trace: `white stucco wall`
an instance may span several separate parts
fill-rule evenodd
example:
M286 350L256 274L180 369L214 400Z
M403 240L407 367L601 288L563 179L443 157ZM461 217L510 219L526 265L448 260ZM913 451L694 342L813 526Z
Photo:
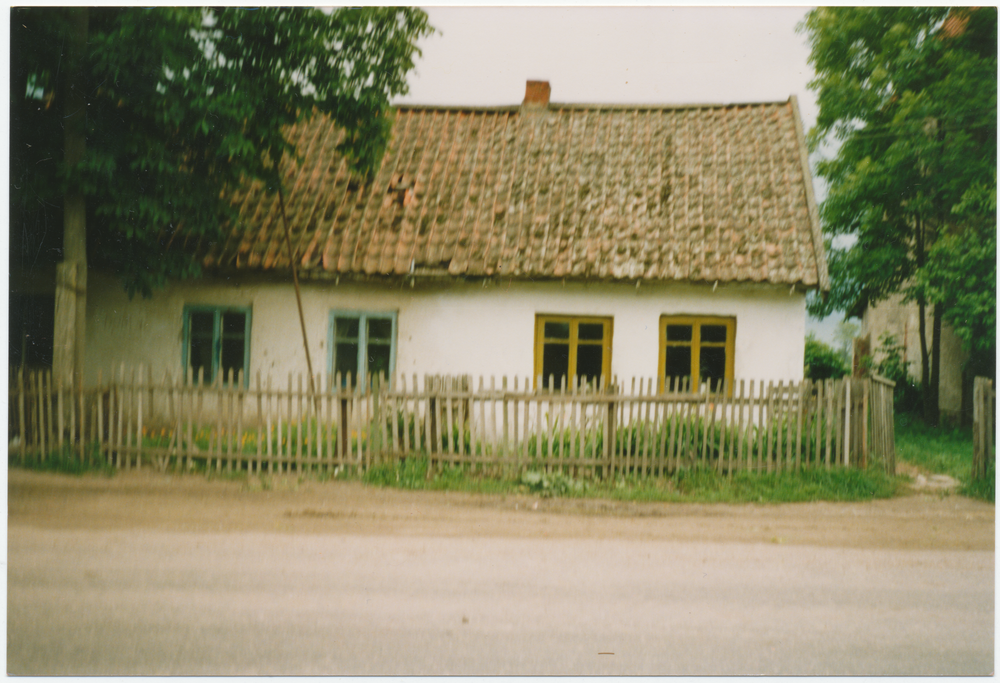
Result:
M395 285L321 282L302 282L303 302L314 372L328 371L328 323L332 308L398 312L397 373L439 373L529 377L533 371L535 314L574 314L613 317L612 372L621 378L654 377L658 370L658 322L662 314L722 315L736 317L735 372L736 379L793 380L802 379L805 329L805 298L803 292L763 285L702 286L683 284L654 285L507 282ZM149 300L129 300L115 280L93 273L88 283L87 380L91 383L120 365L150 365L158 377L166 370L176 374L182 370L183 306L190 304L251 306L252 312L250 369L285 383L289 372L305 372L306 365L292 284L254 280L207 280L172 284Z

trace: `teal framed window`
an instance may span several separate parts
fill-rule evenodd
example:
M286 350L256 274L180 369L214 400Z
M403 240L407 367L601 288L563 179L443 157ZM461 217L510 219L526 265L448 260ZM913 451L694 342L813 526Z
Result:
M380 373L390 381L395 371L397 336L397 312L335 310L330 313L328 369L331 375L341 374L341 383L346 383L347 373L351 374L353 384L364 384Z
M191 305L184 308L182 365L186 374L189 368L194 379L203 371L204 382L214 382L219 373L225 382L231 369L235 379L242 370L244 386L248 386L250 349L251 311L250 307L226 307Z

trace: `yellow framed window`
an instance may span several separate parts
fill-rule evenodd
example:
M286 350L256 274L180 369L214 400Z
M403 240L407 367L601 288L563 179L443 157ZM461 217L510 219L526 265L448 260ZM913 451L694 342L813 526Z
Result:
M660 320L659 374L662 388L672 387L677 381L687 377L692 391L697 391L704 383L709 383L710 390L717 391L721 388L723 380L729 380L731 389L734 371L735 318L706 316L664 316Z
M536 315L534 376L536 384L539 376L543 377L543 387L548 387L552 377L554 387L561 387L564 376L567 388L571 386L573 377L577 377L579 383L599 384L601 374L610 380L612 327L612 317L603 317Z

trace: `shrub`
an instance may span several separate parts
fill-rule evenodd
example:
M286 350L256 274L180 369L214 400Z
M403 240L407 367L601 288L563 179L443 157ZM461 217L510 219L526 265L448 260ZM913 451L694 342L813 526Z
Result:
M805 378L814 380L835 379L843 377L849 373L849 369L846 363L839 353L828 345L816 339L811 333L806 339L805 346Z
M877 352L877 362L873 362L873 368L876 373L896 383L894 391L894 404L897 411L907 413L918 413L921 409L921 391L920 384L911 377L908 370L908 364L905 359L905 348L901 345L893 334L887 332L882 334L879 339L879 346Z
M537 471L525 471L521 478L521 483L525 485L530 492L537 493L543 497L564 496L575 493L583 493L586 488L585 482L578 481L560 472L545 473Z

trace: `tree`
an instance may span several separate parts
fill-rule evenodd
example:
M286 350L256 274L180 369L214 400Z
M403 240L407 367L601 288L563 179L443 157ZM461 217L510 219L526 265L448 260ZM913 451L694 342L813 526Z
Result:
M814 335L811 333L807 335L805 343L804 372L806 379L816 380L833 379L841 378L849 373L849 368L839 352L823 342L816 339Z
M853 344L854 339L858 336L860 330L860 326L845 319L838 322L834 334L835 348L841 358L846 364L850 364L852 356Z
M362 178L377 168L391 132L390 98L406 92L406 75L413 67L417 40L432 31L422 10L375 7L330 10L269 7L255 10L233 8L71 9L16 8L12 10L11 175L12 270L59 259L65 250L56 228L63 198L79 192L85 201L87 257L92 264L120 275L127 292L147 295L170 279L195 276L201 271L194 255L198 244L220 238L222 227L236 215L226 196L240 184L256 178L279 190L278 166L284 156L296 153L282 134L289 125L319 113L328 115L346 132L341 149ZM76 164L63 155L63 115L74 91L85 95L86 152ZM62 62L81 13L85 20L86 45L81 87L71 88Z
M966 342L976 338L995 349L995 332L984 335L972 328L979 323L966 317L965 303L995 320L995 287L982 289L978 280L963 277L964 267L956 258L962 247L978 243L977 268L995 260L996 242L995 211L984 198L995 197L996 143L997 14L995 8L967 9L932 7L851 8L841 7L811 10L804 23L811 47L810 62L818 75L809 85L818 93L819 113L816 126L809 134L813 151L826 144L837 146L836 157L818 162L817 173L829 182L829 193L820 210L828 241L831 292L827 300L813 299L810 308L815 316L877 303L900 291L920 308L921 366L925 419L934 425L938 420L938 385L941 323L947 320ZM929 341L925 323L928 306L933 313ZM835 236L851 236L845 247Z

